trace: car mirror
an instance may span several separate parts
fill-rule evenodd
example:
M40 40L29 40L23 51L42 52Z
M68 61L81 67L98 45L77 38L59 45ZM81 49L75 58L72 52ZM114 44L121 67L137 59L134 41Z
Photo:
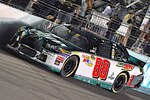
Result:
M97 49L97 47L92 47L94 48L90 49L91 54L92 53L96 53Z

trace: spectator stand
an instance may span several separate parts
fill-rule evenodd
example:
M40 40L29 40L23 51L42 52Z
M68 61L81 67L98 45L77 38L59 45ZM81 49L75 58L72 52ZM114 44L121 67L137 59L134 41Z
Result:
M150 7L149 5L149 9L148 9L146 14L144 18L140 27L141 32L138 38L134 44L132 45L131 50L136 51L134 52L142 53L148 55L150 54L150 51L146 49L149 49L150 47Z
M103 36L105 36L105 34L107 30L108 27L107 24L109 22L110 18L107 16L102 15L102 14L95 11L96 12L92 12L92 15L90 19L86 24L85 28L89 30L99 34Z
M108 4L108 0L97 0L93 0L96 1L92 4L94 4L92 11L91 8L89 11L87 8L85 16L79 16L79 12L80 10L81 4L76 4L76 2L71 2L73 4L71 5L75 5L75 11L73 14L70 24L75 24L80 26L88 30L89 31L104 37L108 29L107 23L110 21L110 17L103 14L102 13L109 3ZM18 3L14 4L13 2L17 1L15 0L0 0L0 2L2 2L9 5L13 5L13 7L15 7L25 11L34 15L39 16L46 19L53 21L55 21L59 14L69 15L69 13L61 8L61 7L56 4L57 5L52 5L56 3L50 3L46 1L48 0L29 0L28 5L25 7L20 8L22 4L20 3ZM134 26L132 28L130 28L130 26L124 23L122 23L118 29L114 34L114 38L112 40L116 42L120 42L130 49L138 37L140 37L140 33L137 33L137 30L140 31L139 27L141 23L142 19L140 19L139 24L138 26ZM132 2L127 6L129 7L138 2L138 0L136 2ZM70 3L70 1L70 0L65 1ZM23 1L21 0L16 0L21 2ZM98 3L94 3L96 2L100 2ZM149 41L147 44L149 45ZM133 30L134 27L136 28ZM109 1L113 1L111 0L109 0ZM53 0L56 1L58 0ZM110 2L113 3L115 2ZM130 42L133 41L132 43ZM117 1L119 0L115 0ZM105 1L107 2L104 2Z

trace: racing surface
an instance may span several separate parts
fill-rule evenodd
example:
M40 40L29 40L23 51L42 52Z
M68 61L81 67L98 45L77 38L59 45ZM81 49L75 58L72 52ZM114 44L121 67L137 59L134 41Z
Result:
M127 89L118 94L111 93L110 91L82 82L73 78L64 78L62 77L58 74L49 70L45 67L36 63L27 60L14 54L14 53L7 49L0 49L0 100L149 100L150 95L143 94L139 92L131 90L132 89Z

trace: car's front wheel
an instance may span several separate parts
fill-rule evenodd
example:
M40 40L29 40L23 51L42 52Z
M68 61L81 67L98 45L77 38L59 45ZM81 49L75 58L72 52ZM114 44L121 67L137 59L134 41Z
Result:
M127 81L127 74L125 73L120 73L116 78L113 84L112 89L111 89L113 93L117 93L124 89L125 85L125 84Z
M7 22L1 22L0 25L0 45L1 47L5 47L6 45L10 43L10 41L20 27L26 25L24 23L20 22L9 22L5 21Z
M76 70L78 66L79 61L77 56L70 56L64 63L62 69L61 70L61 74L60 72L61 76L65 77L69 77L69 76L73 75Z

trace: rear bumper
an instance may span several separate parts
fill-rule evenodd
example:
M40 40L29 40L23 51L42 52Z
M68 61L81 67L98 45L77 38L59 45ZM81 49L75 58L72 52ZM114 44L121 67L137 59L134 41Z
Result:
M139 76L132 75L128 81L127 84L127 86L134 88L136 88L140 87L142 82L143 82L144 78L144 76L142 75L137 75Z

